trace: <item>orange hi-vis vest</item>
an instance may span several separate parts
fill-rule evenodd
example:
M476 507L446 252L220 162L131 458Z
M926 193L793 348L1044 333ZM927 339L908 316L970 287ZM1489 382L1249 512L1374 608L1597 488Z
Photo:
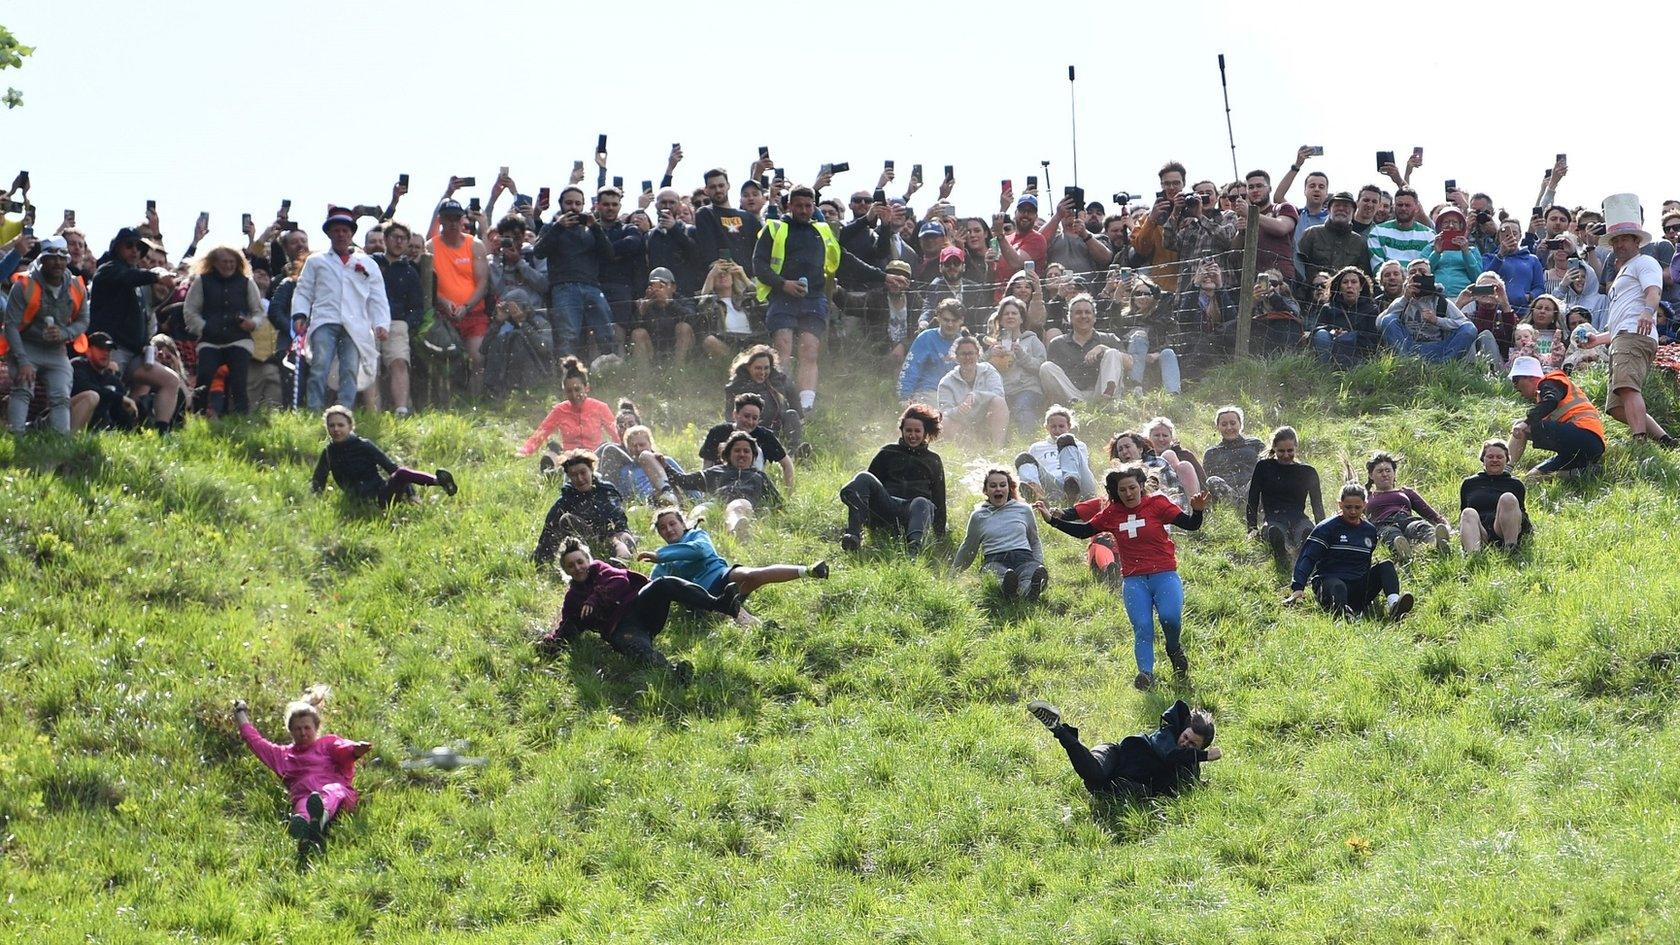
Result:
M1573 382L1567 373L1553 370L1542 377L1542 382L1555 381L1566 386L1566 395L1548 416L1547 420L1576 426L1592 431L1603 441L1605 435L1601 417L1592 403Z
M11 278L14 283L24 287L27 294L19 331L30 326L39 313L43 291L42 284L26 273L18 273ZM79 276L70 275L68 283L73 310L79 314L86 302L87 288ZM72 345L77 354L85 354L87 348L86 333L77 336ZM0 358L9 353L9 341L0 333Z

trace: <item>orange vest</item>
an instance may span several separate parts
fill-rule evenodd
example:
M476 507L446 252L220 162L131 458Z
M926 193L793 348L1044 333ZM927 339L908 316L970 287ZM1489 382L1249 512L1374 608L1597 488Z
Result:
M1566 386L1566 393L1564 397L1546 419L1552 421L1576 426L1592 431L1602 440L1605 436L1602 420L1595 407L1573 382L1569 375L1561 371L1552 371L1543 376L1542 381L1556 381Z
M439 296L457 305L465 303L472 295L476 287L475 275L474 239L469 235L464 235L462 244L458 247L451 248L441 237L432 241L433 265Z
M30 327L39 312L43 291L41 284L26 273L18 273L11 278L14 283L25 288L26 298L19 331ZM81 278L71 275L68 284L73 310L79 315L86 301L87 293L86 287ZM87 348L86 333L75 337L72 347L80 354L85 353ZM9 353L9 343L3 334L0 334L0 357Z

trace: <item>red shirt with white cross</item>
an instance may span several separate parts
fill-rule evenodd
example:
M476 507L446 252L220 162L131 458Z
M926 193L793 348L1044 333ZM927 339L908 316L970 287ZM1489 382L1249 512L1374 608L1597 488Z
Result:
M1074 506L1075 514L1093 527L1110 533L1113 537L1123 576L1138 576L1177 570L1176 549L1167 528L1182 512L1178 505L1164 495L1153 494L1144 497L1137 508L1131 509L1103 498L1087 500Z

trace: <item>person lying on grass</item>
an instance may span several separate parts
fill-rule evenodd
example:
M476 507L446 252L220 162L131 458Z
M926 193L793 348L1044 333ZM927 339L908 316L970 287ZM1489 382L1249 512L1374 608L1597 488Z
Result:
M721 447L722 462L695 473L679 473L671 479L676 486L695 492L704 492L725 503L725 527L737 541L745 541L748 529L758 510L773 510L781 507L783 501L772 480L762 469L760 446L753 433L737 430L729 435Z
M1059 709L1042 699L1028 702L1028 711L1053 734L1067 753L1072 766L1092 795L1123 799L1144 799L1157 796L1172 796L1200 781L1200 762L1218 760L1222 755L1221 749L1212 745L1216 729L1211 715L1202 709L1193 710L1182 700L1176 701L1162 713L1158 730L1129 736L1116 743L1106 743L1089 748L1080 742L1078 729L1064 723Z
M1380 599L1385 601L1384 609L1387 619L1398 620L1413 608L1413 595L1400 591L1398 574L1392 561L1373 563L1372 556L1380 540L1378 528L1363 518L1368 498L1365 488L1355 482L1343 486L1339 502L1340 514L1318 524L1303 543L1295 564L1290 594L1283 602L1289 606L1303 599L1309 580L1319 605L1337 617L1350 619L1368 610Z
M457 485L449 470L439 468L434 476L414 469L399 466L376 445L354 433L355 422L351 410L341 405L335 405L324 411L323 420L330 441L320 455L311 480L312 491L320 494L325 488L329 473L342 492L354 498L365 500L376 499L387 506L398 500L410 501L414 499L414 486L438 486L451 496L457 493ZM382 477L380 470L389 473L389 478Z
M689 581L668 575L651 580L639 572L594 559L588 546L575 537L567 537L561 548L560 565L570 579L556 626L537 641L538 650L545 655L554 655L585 629L597 631L612 648L633 661L671 672L678 683L686 683L692 676L692 665L687 661L671 662L652 642L667 623L671 603L679 603L691 609L724 614L741 622L742 596L737 591L718 596ZM757 623L749 614L745 622L748 627Z
M720 597L737 594L744 599L766 584L787 582L807 577L822 580L830 576L827 561L819 561L811 566L782 564L759 567L733 566L717 552L707 532L701 528L698 518L691 528L680 508L666 506L654 513L654 528L666 544L657 550L639 552L637 560L656 564L651 574L654 580L670 575L689 581ZM745 626L753 626L757 619L745 609L744 603L735 620Z
M282 780L288 792L293 812L289 820L289 835L297 841L298 856L306 856L312 847L326 853L328 826L340 815L354 808L360 798L353 785L355 761L372 749L371 742L355 742L335 734L321 732L322 722L320 707L331 693L328 687L317 684L285 707L283 721L293 741L288 745L278 745L266 740L249 719L247 702L241 698L233 703L233 719L250 751Z
M964 540L954 558L953 574L968 570L977 552L983 554L982 571L996 575L1001 582L1003 595L1007 598L1024 597L1037 600L1048 583L1049 575L1044 563L1037 524L1030 506L1018 498L1018 482L1009 470L998 467L986 470L983 480L984 500L976 505L969 520Z

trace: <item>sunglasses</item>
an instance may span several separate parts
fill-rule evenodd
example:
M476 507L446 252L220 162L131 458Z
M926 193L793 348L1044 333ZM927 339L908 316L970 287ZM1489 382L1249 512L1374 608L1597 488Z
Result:
M1666 224L1661 228L1665 232L1671 232L1680 231L1680 224Z

